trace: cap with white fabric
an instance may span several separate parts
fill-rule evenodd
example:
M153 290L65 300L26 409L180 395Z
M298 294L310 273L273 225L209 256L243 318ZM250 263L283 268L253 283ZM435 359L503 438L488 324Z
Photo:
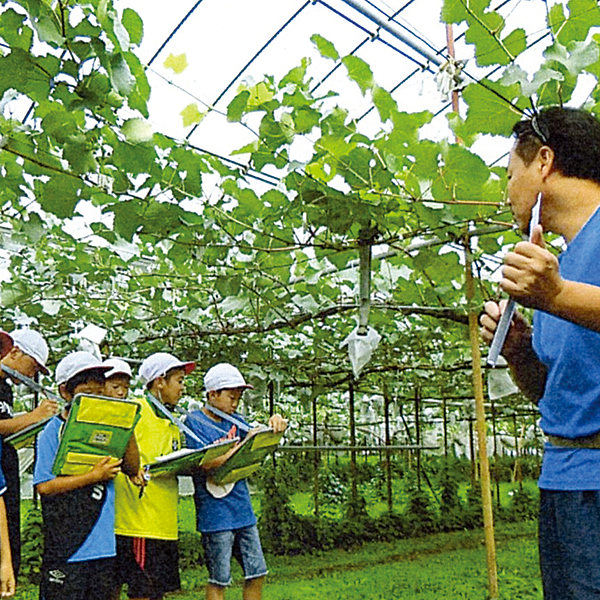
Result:
M13 341L13 345L20 349L23 353L32 357L38 364L43 373L48 375L49 371L46 366L49 353L48 345L42 336L38 332L31 329L18 329L9 334Z
M139 368L139 377L143 384L146 385L151 382L160 377L164 377L168 371L181 367L187 375L196 368L196 362L185 362L181 361L171 354L162 352L158 352L147 357L142 363Z
M12 349L13 345L13 341L10 335L4 331L0 331L0 358L2 358Z
M111 368L105 373L105 377L108 378L117 375L124 375L130 378L132 377L132 372L129 364L125 361L121 359L117 358L110 358L103 361L103 366Z
M204 380L204 385L207 392L228 389L244 388L247 389L254 389L252 385L246 383L240 371L234 366L228 363L220 363L210 368L205 375Z
M75 351L64 357L58 364L56 368L55 375L56 384L59 386L67 382L78 374L91 370L109 371L111 367L104 365L101 360L89 352L85 351Z

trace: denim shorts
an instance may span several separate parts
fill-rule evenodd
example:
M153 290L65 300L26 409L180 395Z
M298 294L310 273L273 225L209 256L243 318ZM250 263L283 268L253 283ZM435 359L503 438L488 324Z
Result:
M202 533L202 539L209 576L208 583L223 587L230 585L231 581L231 557L235 557L243 569L245 579L252 579L264 576L268 573L256 525L238 529L216 532Z

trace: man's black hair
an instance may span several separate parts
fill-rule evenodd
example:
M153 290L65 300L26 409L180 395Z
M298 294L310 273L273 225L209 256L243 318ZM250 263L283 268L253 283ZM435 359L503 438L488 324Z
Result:
M91 369L81 372L74 376L65 383L65 388L70 395L74 395L74 391L78 385L91 381L95 381L101 383L105 383L105 369Z
M516 123L512 130L517 140L515 150L527 166L532 162L541 146L547 144L554 152L554 168L564 176L594 181L600 185L600 122L592 115L584 110L560 107L551 107L542 110L532 118Z

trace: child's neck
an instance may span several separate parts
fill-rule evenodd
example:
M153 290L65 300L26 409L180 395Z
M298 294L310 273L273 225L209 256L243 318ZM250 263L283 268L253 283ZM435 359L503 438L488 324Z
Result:
M210 403L206 403L208 404L204 407L202 409L205 415L215 421L220 422L222 421L222 418L220 417L211 410L212 406Z

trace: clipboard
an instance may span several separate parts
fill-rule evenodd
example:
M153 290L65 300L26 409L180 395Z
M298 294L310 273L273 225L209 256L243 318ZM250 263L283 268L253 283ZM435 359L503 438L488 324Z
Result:
M51 416L32 424L19 431L6 436L3 441L13 446L17 450L28 446L32 444L37 434L41 432L46 425L54 416Z
M205 463L213 460L229 451L232 445L240 439L237 438L214 442L201 448L193 449L182 449L160 457L157 457L154 462L144 466L144 469L151 477L165 475L190 475L196 469Z
M140 416L140 407L138 403L118 399L92 395L78 394L73 400L68 418L63 428L59 445L52 470L55 475L76 475L88 472L102 457L110 456L117 460L123 458L128 443Z
M220 485L229 484L248 477L260 469L267 454L274 452L278 446L284 432L276 433L270 428L251 430L243 441L225 464L210 472L209 477L215 484Z

